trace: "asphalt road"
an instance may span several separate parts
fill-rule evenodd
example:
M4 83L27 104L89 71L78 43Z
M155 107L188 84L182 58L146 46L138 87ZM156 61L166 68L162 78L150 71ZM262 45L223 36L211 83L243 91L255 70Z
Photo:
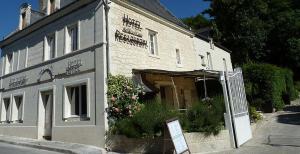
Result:
M217 153L220 154L300 154L300 105L287 107L286 106L285 110L274 114L265 120L262 124L256 131L252 140L249 141L240 148L239 149L222 152Z
M0 143L0 154L61 154L59 153L54 152L43 150L42 150L31 148L20 146L13 145L4 143Z

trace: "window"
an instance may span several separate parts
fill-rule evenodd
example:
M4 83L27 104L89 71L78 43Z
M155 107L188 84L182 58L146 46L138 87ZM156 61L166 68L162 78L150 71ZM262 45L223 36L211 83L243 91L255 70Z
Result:
M87 85L85 84L80 84L82 85L72 86L66 87L66 91L67 95L66 94L67 99L66 106L66 118L71 117L77 117L84 118L88 117L88 113L87 115L88 110L88 106L87 101L88 103L87 92Z
M206 66L205 59L206 58L202 55L199 55L201 60L201 64L204 68Z
M157 46L157 33L152 31L149 31L149 41L150 39L149 43L149 47L150 53L152 55L158 55Z
M5 74L8 74L12 72L13 66L12 61L13 63L13 53L10 53L6 55L5 71Z
M176 49L176 61L177 65L182 65L182 63L181 54L179 49Z
M55 35L53 34L54 35L50 35L45 38L44 57L44 61L45 61L55 58L55 54L56 50L55 51L56 46L55 41Z
M21 123L22 122L23 110L23 96L14 96L14 103L12 107L13 107L12 110L12 121Z
M227 72L228 71L227 67L227 63L225 58L223 58L224 67L224 71Z
M79 43L78 38L79 38L78 35L78 26L77 24L72 26L67 27L66 34L66 53L68 53L78 50L78 41Z
M213 69L212 62L211 53L207 52L207 69L213 70L211 69Z
M22 13L21 17L22 15L22 28L23 30L26 26L26 12L25 12L23 13Z
M26 47L25 59L24 66L26 68L28 64L28 47Z
M10 107L10 98L4 98L2 102L2 107L1 118L1 122L5 122L9 123L10 119L10 109L9 111Z
M50 0L50 14L54 13L55 11L55 0Z

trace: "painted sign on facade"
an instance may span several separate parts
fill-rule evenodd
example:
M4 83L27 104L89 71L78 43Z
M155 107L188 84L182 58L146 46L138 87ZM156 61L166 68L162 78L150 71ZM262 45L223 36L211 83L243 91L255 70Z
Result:
M123 24L123 29L121 30L116 30L115 35L115 40L119 42L130 44L130 45L139 47L147 49L148 45L148 44L147 40L143 39L143 36L141 32L143 28L141 26L141 22L135 19L131 18L127 15L124 14L124 16L122 20Z

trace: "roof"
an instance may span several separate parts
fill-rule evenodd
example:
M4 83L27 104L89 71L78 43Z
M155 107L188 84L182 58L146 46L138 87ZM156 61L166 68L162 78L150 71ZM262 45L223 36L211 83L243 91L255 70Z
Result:
M175 77L194 77L192 78L199 77L203 77L205 75L206 77L215 78L219 78L220 71L208 70L203 70L185 71L169 71L165 70L151 69L133 69L133 73L136 74L148 74L165 75Z
M177 25L186 29L188 29L190 28L186 25L179 19L175 16L164 6L160 3L160 0L127 0L130 2L155 14Z

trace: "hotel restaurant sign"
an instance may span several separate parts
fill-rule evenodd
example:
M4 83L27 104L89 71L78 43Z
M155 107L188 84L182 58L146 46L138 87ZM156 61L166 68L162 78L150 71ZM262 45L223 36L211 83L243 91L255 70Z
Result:
M127 15L124 14L124 16L122 19L123 25L123 29L121 30L116 30L115 35L115 40L119 42L124 43L142 48L146 48L147 50L148 45L147 41L144 39L143 38L142 31L141 22L135 19L131 18Z

